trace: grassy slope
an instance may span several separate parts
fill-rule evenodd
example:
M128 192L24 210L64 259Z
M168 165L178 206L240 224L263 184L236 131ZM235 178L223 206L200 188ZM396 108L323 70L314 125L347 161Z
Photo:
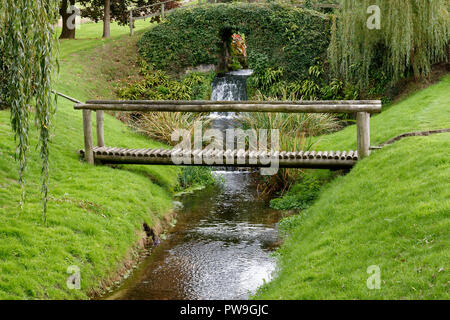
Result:
M311 208L283 222L290 234L279 252L279 274L274 280L262 288L257 298L270 299L414 299L449 299L449 289L450 171L450 134L446 133L427 137L410 137L375 152L368 158L358 163L348 175L340 177L328 185ZM404 132L450 127L450 76L446 75L442 81L405 99L372 118L372 146ZM355 147L356 128L352 126L340 132L324 137L320 142L320 150L348 150ZM366 285L367 267L377 264L381 269L381 290L369 290Z
M37 143L35 130L33 130L27 175L27 199L22 211L19 207L21 189L17 182L17 164L14 160L14 142L9 123L9 111L0 111L0 299L21 298L29 299L40 298L86 298L91 290L99 286L101 279L114 273L138 238L137 230L141 230L144 221L151 225L172 208L172 191L175 187L177 170L172 167L146 167L132 166L115 169L104 166L88 166L80 160L76 152L83 147L81 112L73 110L73 104L59 97L57 114L54 119L54 133L51 149L51 164L50 197L47 227L42 224L39 188L40 184L40 159L34 147ZM83 25L76 35L83 40L62 41L60 75L56 89L80 100L98 97L112 97L108 60L101 53L112 48L119 57L134 42L124 35L128 28L113 26L112 31L114 38L105 41L98 39L86 39L95 35L101 35L101 24ZM105 136L107 145L135 147L153 147L159 145L135 134L113 117L105 115ZM66 286L67 268L70 264L81 267L82 290L68 290Z

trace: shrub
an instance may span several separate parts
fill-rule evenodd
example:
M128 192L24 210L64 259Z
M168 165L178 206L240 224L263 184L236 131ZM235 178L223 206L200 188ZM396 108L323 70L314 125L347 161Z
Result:
M250 68L256 69L263 63L276 69L281 67L284 71L283 76L287 79L303 79L308 74L308 70L316 57L325 57L330 38L330 23L326 15L316 12L279 4L262 4L230 3L184 9L169 15L167 20L145 33L138 43L140 54L150 63L154 63L156 68L172 72L176 72L186 68L206 64L218 64L223 46L223 34L234 33L244 34L247 43L248 63Z
M190 73L180 80L173 79L163 71L154 69L150 66L144 63L141 69L142 80L131 83L124 87L118 89L118 96L123 99L128 100L193 100L208 99L211 93L211 83L214 77L214 73L200 73L196 72ZM172 145L178 142L171 142L171 135L174 129L183 129L192 130L194 122L199 119L205 114L199 113L169 112L136 112L134 113L123 113L119 114L119 118L129 124L137 131L153 139Z
M180 80L175 79L171 77L164 71L154 69L153 66L143 63L140 73L143 79L129 83L125 86L118 89L117 92L120 98L128 100L185 100L208 99L210 95L211 85L213 79L215 75L213 72L208 73L192 72L186 75Z
M350 84L346 84L342 81L334 78L330 78L324 67L324 63L319 61L308 69L308 73L306 78L292 81L285 81L284 70L281 68L275 69L271 67L264 67L263 62L255 69L253 74L248 80L248 90L251 100L346 100L351 100L359 98L359 91L354 89Z
M300 182L296 183L285 195L279 198L272 199L270 202L271 207L277 210L303 210L309 207L317 197L324 183L321 179L311 175L305 175Z
M190 167L183 167L180 175L178 176L179 188L181 190L196 186L205 186L212 185L216 184L216 180L212 174L210 167L199 167L194 166Z

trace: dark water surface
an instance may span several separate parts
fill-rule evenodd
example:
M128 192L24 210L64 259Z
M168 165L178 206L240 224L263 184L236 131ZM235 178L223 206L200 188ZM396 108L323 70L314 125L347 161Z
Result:
M177 224L168 237L160 246L156 247L131 278L111 297L115 299L245 299L270 277L275 268L274 258L270 254L278 241L277 223L282 216L279 212L269 209L267 203L257 198L254 174L231 171L215 172L223 176L223 183L219 186L206 189L181 198L185 208L180 211Z

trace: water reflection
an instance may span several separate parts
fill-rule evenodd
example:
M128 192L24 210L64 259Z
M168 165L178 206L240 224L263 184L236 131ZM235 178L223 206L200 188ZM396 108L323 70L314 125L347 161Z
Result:
M184 209L179 213L177 225L166 241L156 249L135 274L114 297L121 299L247 299L250 292L254 292L265 281L269 280L275 268L275 261L269 254L277 240L277 223L281 214L268 208L265 202L257 198L253 175L249 173L241 173L225 172L223 176L223 184L219 187L211 188L183 198Z
M134 275L113 297L119 299L245 299L270 277L275 268L275 262L269 253L277 242L277 223L281 217L279 212L269 209L267 204L257 196L256 179L261 177L249 171L223 171L214 171L214 174L223 176L223 184L182 198L184 207L178 215L178 223L166 241L160 246L154 249L151 255ZM215 79L213 85L212 100L246 100L246 81L252 70L241 70ZM223 130L237 125L233 114L223 113L213 113L212 127Z

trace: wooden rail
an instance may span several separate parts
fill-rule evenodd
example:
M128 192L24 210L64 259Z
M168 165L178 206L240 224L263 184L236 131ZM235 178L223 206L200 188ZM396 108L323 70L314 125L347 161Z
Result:
M280 166L291 167L314 167L318 168L333 167L346 167L351 166L358 160L368 156L370 152L370 114L381 112L381 101L377 100L339 101L274 101L270 102L252 101L132 101L103 100L101 101L88 101L83 104L75 104L74 109L83 111L84 142L85 146L84 155L87 162L93 164L95 160L112 163L135 163L158 164L171 164L169 154L175 150L165 150L164 154L155 153L150 149L105 148L104 135L104 111L129 111L134 112L138 111L185 112L269 112L294 113L356 113L357 135L357 151L344 152L343 154L331 151L313 151L304 158L304 154L286 151L280 151ZM97 139L97 147L93 146L91 111L96 111ZM263 166L262 162L258 160L259 155L250 152L247 156L249 160L243 164L255 166ZM207 156L221 157L226 155L210 154ZM255 163L250 163L251 156L256 157ZM239 157L238 152L234 156ZM200 165L210 162L206 161Z
M252 101L152 101L116 101L106 100L104 101L88 101L84 104L76 104L74 108L80 110L99 110L120 111L143 112L269 112L292 113L377 113L381 112L381 102L372 100L364 101L279 101L272 102Z

